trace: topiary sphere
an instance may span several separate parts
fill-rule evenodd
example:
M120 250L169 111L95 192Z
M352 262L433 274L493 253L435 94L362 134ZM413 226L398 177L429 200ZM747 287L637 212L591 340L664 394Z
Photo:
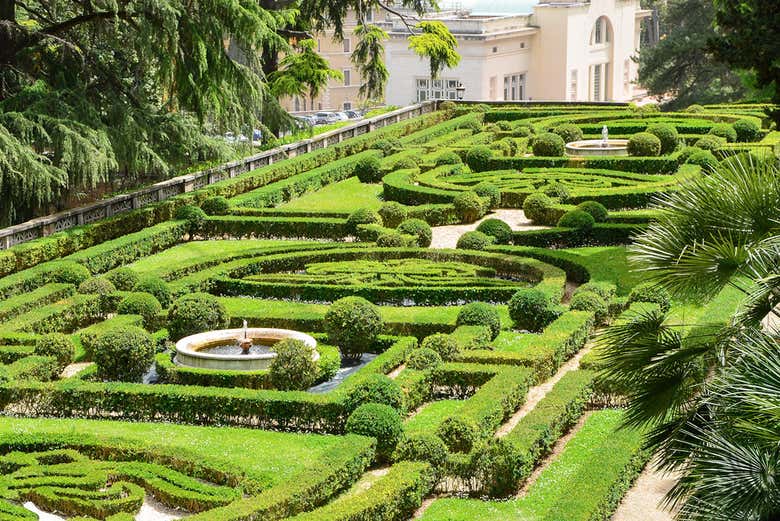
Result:
M461 222L468 223L475 221L484 214L484 204L481 198L473 191L463 191L453 198L453 204L456 215L460 218Z
M573 295L570 301L569 306L571 310L590 311L594 312L596 323L603 323L607 319L609 310L607 301L600 295L591 291L582 291Z
M480 132L483 130L481 121L474 118L469 118L458 123L458 129L466 129L471 130L474 132ZM470 112L477 112L474 105L468 108Z
M455 102L448 100L444 101L443 101L438 105L438 109L444 111L452 111L456 109L457 108L457 104Z
M659 138L654 135L647 132L639 132L631 136L628 141L627 148L629 155L634 156L658 156L661 151L661 142Z
M430 349L421 348L419 349L415 349L407 356L406 367L415 370L424 370L434 368L442 364L442 358L437 352Z
M450 361L456 356L459 351L458 345L455 339L451 335L440 333L436 333L425 338L421 344L421 348L430 349L438 353L444 361Z
M206 215L227 215L230 211L230 203L227 198L220 196L216 196L205 199L200 207Z
M312 348L300 340L288 338L275 343L272 348L276 355L269 368L269 377L275 389L280 390L304 390L310 387L316 380L318 373L318 367L312 356Z
M759 124L752 120L748 119L741 119L731 124L735 132L737 142L753 142L758 140L761 134Z
M51 280L54 282L79 285L91 277L89 270L83 265L73 261L57 261L49 275Z
M379 236L376 241L376 245L379 247L392 248L404 247L407 246L407 241L404 235L396 232L391 233L385 233Z
M587 230L593 227L595 220L591 214L585 211L579 209L575 209L567 212L558 220L557 225L559 227L570 228L574 228L582 230Z
M166 282L159 277L152 275L148 275L139 279L137 283L136 283L131 291L153 294L163 308L168 308L172 301L172 293Z
M390 138L388 139L382 139L375 142L370 148L373 149L381 150L385 156L389 155L395 150L400 150L404 148L400 141L396 138Z
M451 452L462 453L469 453L479 438L478 427L470 420L463 417L451 416L442 421L437 428L436 433L443 441Z
M508 304L509 314L516 328L536 332L542 331L545 327L558 317L559 313L549 298L541 291L535 288L522 288L513 295Z
M381 181L382 177L381 160L375 155L368 155L370 156L362 157L357 163L354 172L360 181L364 183L377 183Z
M629 294L628 301L629 304L636 302L646 302L658 304L661 311L665 313L671 308L671 297L669 293L666 289L659 285L651 283L645 283L634 287Z
M532 146L534 156L553 157L559 157L564 156L565 146L565 142L559 135L549 132L538 135L534 140Z
M483 221L478 225L476 230L492 237L497 244L508 244L512 238L512 231L508 224L500 219L491 218Z
M656 136L661 141L661 154L667 154L673 152L677 147L679 140L679 134L675 127L671 125L658 123L659 124L654 124L647 127L647 132Z
M452 151L446 151L437 156L435 162L436 166L450 165L461 164L462 160L458 154Z
M719 163L716 157L708 150L700 150L693 153L686 159L685 163L690 164L697 165L701 167L703 171L707 172L712 171L718 167Z
M87 279L80 284L78 288L78 292L84 294L90 294L107 295L116 291L116 288L112 282L106 277L99 276Z
M353 234L357 232L359 224L378 224L382 222L380 215L376 212L368 208L360 208L351 213L348 218L346 224L349 231Z
M493 238L479 231L468 231L459 237L456 247L458 249L475 250L482 251L493 243Z
M512 130L513 126L512 122L511 122L507 120L501 120L496 122L496 124L501 131L507 131Z
M577 125L573 124L561 124L553 129L551 132L561 137L565 143L582 140L583 136L583 132Z
M407 216L407 209L401 204L395 201L392 201L383 203L378 212L382 220L384 226L388 228L396 228Z
M465 158L466 164L475 172L481 172L489 169L489 162L493 154L492 150L487 146L481 145L473 147L467 151Z
M573 293L573 296L583 292L592 292L600 295L603 299L608 300L614 296L616 291L614 284L603 282L588 282L578 287Z
M136 272L130 268L126 267L122 267L108 272L105 276L113 283L117 290L124 291L131 291L134 286L139 282L140 278Z
M737 139L737 133L731 124L723 123L719 123L712 126L709 131L708 134L717 136L726 139L727 142L735 142Z
M132 315L139 315L143 318L144 326L150 327L154 324L158 315L162 313L163 308L157 298L150 293L139 292L132 293L124 297L117 306L117 311L119 314Z
M178 340L183 337L190 335L207 331L226 328L229 321L229 316L224 306L215 296L205 293L193 293L181 297L173 303L168 312L168 329L172 340Z
M347 420L345 430L348 433L372 437L377 439L377 460L385 462L390 460L392 454L401 437L403 430L402 420L398 412L394 409L385 405L373 403L367 403L354 410Z
M191 205L186 205L178 208L175 212L174 217L178 220L183 220L187 222L189 231L191 234L200 230L206 218L206 213L199 207Z
M526 126L521 126L513 129L511 134L513 137L524 138L530 137L533 133L533 129Z
M606 207L600 203L596 201L585 201L576 206L576 208L587 213L591 215L596 223L605 222L608 218L608 211Z
M523 205L523 210L526 218L536 223L543 223L546 219L548 213L553 205L553 201L546 194L539 192L528 195L525 199Z
M499 335L501 327L500 317L498 312L494 306L486 303L478 302L474 302L462 306L458 314L456 322L456 326L483 326L489 328L491 335L491 340L494 340Z
M375 305L363 298L354 296L340 299L330 305L324 317L324 328L328 335L329 342L339 347L342 357L349 360L359 360L362 356L372 345L383 329L384 324L378 309Z
M399 385L394 381L385 375L381 374L373 373L360 380L349 392L344 404L347 410L353 410L362 404L371 403L378 403L383 404L398 410L402 409L403 403L403 393Z
M155 352L155 343L153 337L142 328L134 326L126 326L111 329L97 337L94 348L93 359L96 365L98 378L104 380L136 382L140 380L152 364Z
M497 208L501 202L501 190L494 184L488 181L484 181L479 183L472 188L473 192L482 198L487 198L489 201L489 206L492 208Z
M688 113L700 113L705 112L705 110L703 106L699 104L693 104L689 106L684 110L684 111Z
M413 218L404 220L397 228L397 231L402 234L414 236L417 238L417 244L419 247L426 248L431 245L432 237L432 231L430 225L426 222L420 219Z
M695 147L699 149L709 151L717 149L721 147L725 144L725 139L721 137L713 135L705 135L698 139L695 143Z
M399 170L418 169L418 164L414 159L410 157L402 157L395 162L391 169L395 171Z
M57 367L60 372L69 364L71 363L75 354L75 347L69 336L59 333L50 333L41 336L36 341L34 347L34 354L40 356L49 356L56 359Z
M559 182L553 182L545 187L542 192L549 197L557 198L560 202L564 202L569 198L570 194L569 190L566 186Z
M440 471L445 463L448 455L448 448L441 438L434 434L423 433L419 434L405 434L399 442L393 455L393 461L424 461L430 463L435 471Z

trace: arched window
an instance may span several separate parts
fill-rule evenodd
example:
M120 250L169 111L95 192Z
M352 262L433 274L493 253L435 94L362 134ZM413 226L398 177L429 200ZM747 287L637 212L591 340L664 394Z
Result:
M598 45L608 43L611 41L611 29L609 21L605 15L597 19L593 27L590 41L592 45Z

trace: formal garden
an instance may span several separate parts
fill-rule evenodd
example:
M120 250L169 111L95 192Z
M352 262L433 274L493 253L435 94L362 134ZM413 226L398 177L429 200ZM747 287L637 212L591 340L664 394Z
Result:
M0 251L0 520L37 520L29 505L66 519L128 521L150 511L195 520L483 520L609 520L650 459L644 436L649 432L630 405L634 381L615 375L626 333L647 322L682 324L664 337L666 344L695 345L730 321L745 296L738 284L719 284L722 273L698 281L709 290L705 298L679 299L672 277L665 286L651 284L633 256L651 251L638 237L666 219L657 201L672 200L682 187L712 184L717 172L775 160L780 140L759 104L694 106L676 113L615 104L472 105L443 102L437 110L136 209ZM568 155L566 143L602 139L605 126L611 139L625 142L624 155ZM673 376L681 379L694 373L688 364Z

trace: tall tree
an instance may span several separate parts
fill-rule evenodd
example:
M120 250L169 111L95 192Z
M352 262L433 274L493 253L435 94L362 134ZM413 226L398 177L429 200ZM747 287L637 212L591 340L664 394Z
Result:
M355 33L359 40L352 55L351 60L357 68L361 78L361 85L358 94L366 100L383 100L385 88L389 75L388 71L384 63L384 41L388 39L388 34L378 26L371 24L361 24L356 27Z
M324 58L315 52L316 42L312 39L305 39L298 42L294 49L287 53L285 57L280 61L280 67L269 76L271 84L271 92L276 96L303 96L308 95L313 101L326 86L330 79L343 79L343 74L339 71L332 69Z
M457 41L442 22L434 21L422 21L417 26L420 32L409 37L409 48L419 56L428 59L431 80L437 79L444 68L453 68L460 62L460 56L455 50L458 46Z

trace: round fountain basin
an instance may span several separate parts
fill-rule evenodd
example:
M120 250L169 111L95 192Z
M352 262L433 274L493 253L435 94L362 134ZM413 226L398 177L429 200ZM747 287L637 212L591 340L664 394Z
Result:
M604 140L586 140L571 142L565 145L566 154L570 156L628 156L627 148L628 140L624 139L608 139L605 143Z
M300 340L312 349L312 359L316 361L320 358L316 348L317 342L313 337L297 331L271 328L237 328L235 329L215 330L184 337L176 343L176 355L174 361L181 365L206 369L231 370L261 370L268 369L276 356L271 347L277 342L289 338ZM249 353L244 355L238 341L243 338L245 331L247 337L253 341Z

